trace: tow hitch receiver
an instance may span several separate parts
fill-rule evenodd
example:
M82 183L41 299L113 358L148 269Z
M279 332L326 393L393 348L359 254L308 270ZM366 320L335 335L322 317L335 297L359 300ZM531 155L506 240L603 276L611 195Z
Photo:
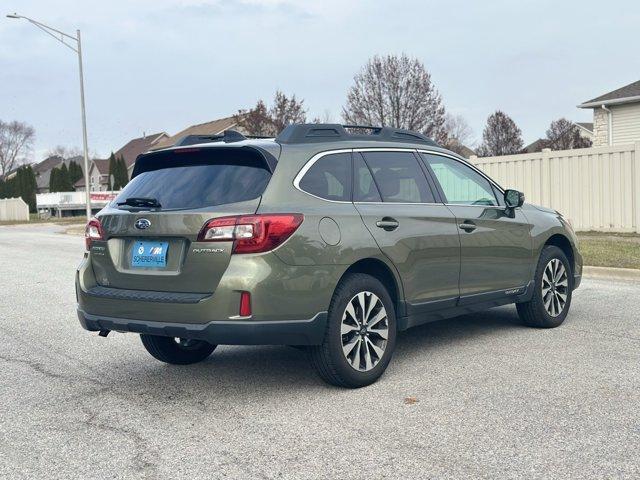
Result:
M104 330L100 330L98 334L101 337L107 337L111 331L103 329Z

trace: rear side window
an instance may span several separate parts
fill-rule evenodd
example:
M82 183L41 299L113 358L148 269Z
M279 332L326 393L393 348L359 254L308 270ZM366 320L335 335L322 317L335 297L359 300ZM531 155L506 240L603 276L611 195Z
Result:
M303 191L324 199L336 201L351 201L351 157L350 153L340 153L336 154L330 154L322 157L312 165L299 182L299 186Z
M435 203L435 199L426 179L425 175L413 153L409 152L365 152L363 155L371 171L384 202L417 203Z
M189 153L160 152L156 154L149 154L148 158L141 157L138 162L146 167L132 179L113 202L113 206L132 198L148 198L158 200L162 210L171 209L195 209L250 200L262 195L271 177L271 173L263 159L257 154L205 151Z

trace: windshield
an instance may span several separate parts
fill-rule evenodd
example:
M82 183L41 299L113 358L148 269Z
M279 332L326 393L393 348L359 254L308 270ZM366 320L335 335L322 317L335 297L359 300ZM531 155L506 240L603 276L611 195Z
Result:
M260 159L211 159L204 162L200 155L192 165L188 158L183 158L179 165L174 162L167 162L167 167L154 169L140 173L132 180L112 202L112 206L123 209L149 207L153 208L155 204L159 204L163 210L172 209L195 209L250 200L262 195L272 175Z

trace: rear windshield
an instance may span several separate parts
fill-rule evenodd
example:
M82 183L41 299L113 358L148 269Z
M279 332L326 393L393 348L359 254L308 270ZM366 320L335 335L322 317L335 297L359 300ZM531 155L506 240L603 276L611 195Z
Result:
M166 153L150 154L138 160L133 178L111 204L116 208L131 209L131 205L117 205L136 198L153 199L159 203L162 210L173 209L195 209L250 200L262 195L271 177L271 173L264 160L257 153L248 155L246 151L242 154L220 152Z

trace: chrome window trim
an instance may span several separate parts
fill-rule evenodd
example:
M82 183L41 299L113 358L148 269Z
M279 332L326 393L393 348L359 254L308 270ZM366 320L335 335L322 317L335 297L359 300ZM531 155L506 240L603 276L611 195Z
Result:
M469 206L487 208L504 208L503 206L452 204L438 202L432 203L389 202L367 202L359 201L357 202L339 201L323 198L303 190L299 185L302 178L313 165L319 160L325 156L333 154L364 152L384 152L388 151L393 152L400 152L423 153L441 156L450 158L470 168L479 174L504 194L504 189L486 174L470 163L460 159L453 155L442 152L426 149L395 147L362 147L358 148L327 150L320 152L311 157L303 166L294 178L293 183L294 187L301 192L312 197L331 203L346 204L350 204L399 205L434 205L457 206Z
M352 152L362 152L375 151L382 152L386 151L401 152L409 152L413 153L417 150L414 148L406 148L400 147L396 148L390 147L373 147L369 148L364 147L360 148L354 148Z
M481 207L485 209L499 209L504 210L505 208L504 206L496 205L481 205L461 204L453 204L447 203L444 205L454 207Z
M426 203L422 202L418 203L402 202L372 202L362 201L353 202L354 205L367 205L371 204L376 205L413 205L436 206L445 206L445 204L437 202L435 203Z

